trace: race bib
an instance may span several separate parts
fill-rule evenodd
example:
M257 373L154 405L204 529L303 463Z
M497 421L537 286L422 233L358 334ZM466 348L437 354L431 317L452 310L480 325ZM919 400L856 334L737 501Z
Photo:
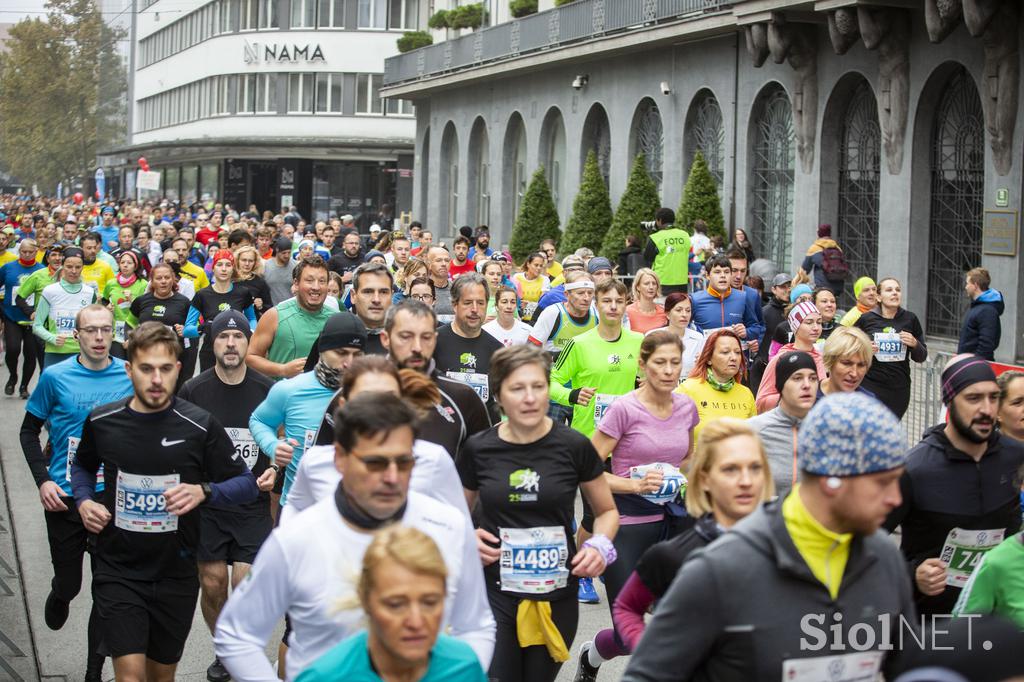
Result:
M615 401L622 396L607 394L595 394L592 399L594 404L594 415L595 427L599 426L608 410Z
M656 504L662 505L673 501L684 493L688 482L685 476L679 471L678 467L662 462L630 467L630 478L634 480L643 479L648 471L661 471L664 477L660 489L656 492L641 494L644 498Z
M825 679L829 682L875 682L879 673L884 655L877 651L862 652L788 660L783 661L782 682L821 682Z
M72 479L72 466L74 462L81 439L77 437L69 437L68 440L67 459L66 470L66 479L69 483Z
M115 505L115 526L126 531L144 533L162 533L178 531L178 517L168 512L164 492L180 484L180 474L155 475L151 476L137 475L119 471L117 478Z
M878 350L875 355L875 359L880 362L900 362L906 359L906 347L901 340L899 334L895 333L874 333L874 340L878 346Z
M1006 529L977 530L966 530L954 527L948 534L939 558L947 565L947 585L962 588L966 585L973 571L987 552L1003 541Z
M234 454L232 458L235 460L241 458L244 462L249 470L252 470L257 461L259 453L259 449L251 434L250 430L246 428L233 428L225 428L225 429L234 446Z
M471 387L483 401L487 401L489 397L488 375L480 373L449 371L445 373L447 377L461 382Z
M551 526L521 529L501 528L498 533L501 540L500 569L501 590L505 591L535 594L546 594L567 585L569 570L566 565L568 558L568 547L564 528L560 526Z
M114 328L114 334L113 341L124 344L126 340L126 331L127 323L124 321L115 321Z
M522 315L523 319L528 320L532 318L538 306L538 302L527 301L523 301L522 305L523 309Z
M53 317L55 326L55 334L63 334L71 336L75 328L75 322L77 311L71 310L58 310L53 313Z
M825 338L819 338L813 345L815 350L820 354L824 354Z
M305 432L303 446L304 451L309 449L313 447L315 443L316 434L316 430L306 430Z

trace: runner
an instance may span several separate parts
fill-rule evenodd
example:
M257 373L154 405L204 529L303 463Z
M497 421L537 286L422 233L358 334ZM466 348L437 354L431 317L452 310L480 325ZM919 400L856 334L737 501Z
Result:
M683 345L682 367L680 375L680 383L689 377L705 344L706 336L689 326L692 318L692 303L688 294L681 292L674 292L665 297L664 307L668 322L662 329L675 333L679 337Z
M172 248L179 254L179 262L181 265L179 275L192 283L196 292L210 286L210 281L204 269L190 260L190 246L188 242L185 238L179 236L172 241Z
M565 294L565 302L549 305L540 313L533 326L533 330L530 336L530 343L541 347L552 355L554 362L571 339L596 327L598 323L598 314L593 305L595 288L593 278L587 273L572 270L566 273Z
M378 532L366 550L357 588L360 604L368 620L367 631L344 640L318 659L298 677L298 682L333 682L341 680L379 680L383 677L431 682L454 680L465 682L487 682L487 678L472 648L456 639L440 632L444 611L448 571L440 549L428 535L414 528L395 526Z
M409 369L399 370L386 358L379 356L364 356L355 359L346 371L342 381L342 385L329 407L317 436L317 444L304 453L281 515L281 525L286 524L296 514L332 494L340 481L340 474L334 464L334 448L331 442L321 445L321 438L334 439L334 414L341 405L361 394L370 392L385 393L405 398L414 407L421 418L440 401L439 390L428 377ZM453 459L443 447L422 438L419 432L412 451L416 461L410 484L410 489L434 498L468 513Z
M812 302L797 303L788 313L787 321L793 334L793 341L781 347L778 352L770 359L762 375L761 383L757 391L756 404L759 414L773 409L779 402L779 394L776 384L776 369L781 358L788 353L799 351L809 354L813 358L818 374L818 379L821 383L827 379L827 373L819 350L816 345L821 333L821 314Z
M273 305L271 291L263 275L264 263L255 247L250 245L241 245L234 250L237 274L236 284L248 290L254 301L254 307L258 320Z
M71 482L71 467L80 441L82 426L90 411L96 406L131 395L131 382L125 372L123 361L109 356L113 332L112 314L100 305L88 305L77 314L75 335L82 343L76 361L57 364L42 373L35 391L28 402L20 433L20 441L43 506L54 576L44 610L44 620L51 630L60 630L67 620L71 602L81 589L83 560L89 535L74 505ZM89 619L86 681L92 682L100 680L104 658L96 653L99 642L94 611ZM48 430L47 457L40 443L40 434L45 425ZM97 486L97 493L104 489L101 481Z
M743 421L724 417L707 426L690 462L686 498L686 509L697 522L694 527L673 538L655 544L644 552L613 603L613 623L627 653L635 649L645 629L645 617L656 601L663 597L681 566L693 551L710 543L773 496L767 460L759 439ZM575 682L592 682L596 680L600 664L607 659L598 653L592 642L585 642L580 649ZM607 638L612 630L603 630L598 638Z
M271 293L271 300L269 305L276 306L294 295L292 291L294 280L293 271L297 265L296 261L291 259L291 240L284 237L278 237L273 243L273 257L264 260L264 277Z
M875 282L872 278L865 276L856 280L853 286L856 303L855 307L848 311L840 320L840 324L844 326L853 326L862 315L874 309L878 304L878 288Z
M234 448L220 423L204 410L174 396L181 347L175 334L162 324L149 321L139 326L128 340L126 368L133 385L134 395L93 409L86 421L72 469L72 488L85 528L98 535L94 557L93 598L99 624L100 652L112 656L116 680L172 679L189 633L199 590L195 555L199 538L199 514L192 513L200 504L244 504L257 497L256 481L241 461L233 460ZM95 479L101 466L117 493L104 494L102 503L94 500Z
M192 340L183 338L184 327L190 308L190 300L178 291L178 282L173 267L165 262L153 267L149 290L131 301L131 314L141 323L155 321L163 323L175 332L183 346L183 352L181 356L182 369L179 375L177 390L194 373L198 350L196 345Z
M518 298L515 289L505 286L499 285L493 297L497 313L496 317L483 325L482 329L496 339L505 347L524 344L528 342L534 329L516 317L518 308Z
M114 342L110 353L115 357L124 358L124 346L128 333L138 325L138 319L130 312L133 300L144 294L148 286L148 282L140 277L138 255L133 251L123 251L118 257L119 272L114 278L108 281L101 294L101 302L112 310L115 322Z
M489 391L487 378L492 355L503 347L502 343L482 330L487 304L489 298L486 280L478 272L467 272L454 280L451 286L451 299L454 315L452 323L439 328L434 359L436 371L451 379L462 382L471 387L488 406L492 414L493 419L497 419L497 407Z
M1008 371L999 375L997 382L1000 388L1000 398L998 418L998 425L1002 434L1018 441L1024 441L1024 380L1024 372L1016 371Z
M83 283L82 276L83 251L77 247L69 247L64 250L63 259L59 280L53 284L46 286L38 298L32 332L45 343L43 369L79 353L80 348L73 334L76 317L79 311L96 300L96 290L91 285Z
M352 310L363 322L367 329L367 345L364 353L372 355L386 355L386 351L381 344L380 337L387 311L391 305L393 290L393 276L389 266L377 263L366 263L357 267L352 276Z
M907 454L907 468L902 481L903 503L885 523L890 530L899 525L902 529L900 547L913 573L918 611L923 614L949 614L982 556L1021 528L1020 497L1024 444L1004 436L995 428L1000 391L991 367L981 356L964 354L953 357L942 371L942 397L949 414L949 423L937 425L926 431L923 440Z
M902 296L900 282L894 278L884 278L878 282L879 300L878 308L861 315L854 325L866 333L876 346L875 359L868 371L862 384L873 393L901 419L909 406L911 385L910 360L922 364L927 358L928 352L920 322L915 314L901 307Z
M577 578L600 576L615 560L613 541L619 522L599 457L584 435L546 417L550 364L550 356L530 346L515 346L495 353L489 378L490 388L508 421L469 439L457 463L469 508L477 508L479 559L484 565L489 603L497 621L497 641L488 676L505 681L552 682L569 654L578 624ZM575 493L580 488L595 510L594 535L577 550L572 534Z
M213 256L213 267L214 282L208 287L198 290L192 301L183 334L187 339L198 339L201 334L204 338L199 351L199 363L201 372L211 369L215 363L212 348L212 340L209 335L209 328L212 321L220 312L231 309L243 312L250 321L252 327L256 327L256 319L252 296L247 288L235 285L234 280L236 274L233 254L228 250L222 249Z
M759 508L722 538L684 563L637 646L622 679L631 682L672 679L702 679L723 681L784 680L791 682L874 680L881 669L889 680L899 668L898 654L888 653L898 642L893 633L888 641L883 635L883 622L900 623L902 629L915 620L912 589L895 543L878 528L900 501L899 478L905 463L898 421L880 403L860 394L843 394L830 397L812 410L800 431L798 443L801 483L783 500Z
M197 554L201 592L200 603L204 619L212 635L218 617L228 597L229 571L231 588L235 589L248 572L260 547L273 528L268 491L273 488L278 466L269 462L267 455L259 450L248 428L249 416L266 398L273 384L271 380L246 367L244 360L251 332L246 317L233 309L218 314L211 323L210 332L216 364L210 369L188 380L178 393L179 397L207 410L223 425L234 446L233 460L242 460L256 478L260 494L255 501L239 506L205 505L200 511L200 538ZM209 682L227 682L231 677L216 658L206 671Z
M363 610L352 599L364 552L374 537L374 531L394 522L422 530L444 549L448 576L444 626L450 626L450 634L472 646L483 666L490 662L494 639L494 622L488 608L472 530L463 513L426 496L408 490L412 467L416 415L412 407L394 395L372 392L352 399L337 412L335 462L343 477L334 494L297 515L287 524L275 529L259 553L247 580L231 595L218 623L214 641L217 655L236 679L251 682L271 682L278 679L263 650L279 620L288 613L293 630L289 637L286 680L294 680L298 674L336 644L362 631ZM275 385L273 392L288 382Z
M646 335L640 348L639 369L647 377L643 386L618 399L608 410L591 440L599 456L611 463L611 472L605 474L619 514L619 528L614 544L619 559L603 575L610 610L641 555L651 545L679 534L690 524L683 506L683 494L686 490L686 480L681 471L692 453L694 428L698 420L697 408L689 397L673 392L678 387L683 343L674 333L661 330ZM599 631L595 638L581 647L587 651L588 665L596 668L601 662L629 652L621 633L614 627Z
M426 262L428 266L430 278L434 285L435 304L433 308L440 324L449 324L454 318L454 311L452 307L450 288L451 281L449 276L448 269L451 262L451 257L446 248L439 246L435 246L426 249Z
M491 422L486 406L475 391L464 383L444 376L435 367L433 357L437 343L437 318L433 310L418 300L404 300L389 310L385 320L385 330L381 337L382 343L389 353L389 357L397 367L412 369L430 377L440 390L441 400L424 418L420 425L423 438L443 446L453 458L457 459L460 450L468 437L490 428Z
M705 267L708 273L708 286L705 290L694 293L691 297L694 321L698 328L707 335L713 330L724 328L730 329L747 343L758 340L765 330L760 326L753 305L748 305L748 296L744 289L732 288L732 263L726 255L718 255L706 262Z
M44 261L46 267L35 271L22 282L15 297L15 303L29 321L29 331L31 332L36 313L36 306L38 298L45 287L58 281L60 277L59 273L63 260L64 244L55 244L45 251ZM36 345L36 359L41 371L43 366L45 342L33 333L32 337Z
M833 393L858 391L874 398L873 394L862 386L862 381L873 361L873 350L870 339L858 328L839 326L825 343L822 353L822 360L829 378L819 383L817 400L821 400L825 396Z
M661 298L661 280L653 269L645 267L639 269L634 276L631 290L632 302L627 306L626 315L629 329L645 335L650 330L665 326L667 322L664 306L655 301Z
M550 281L545 272L547 257L543 252L539 251L527 255L523 265L523 271L513 274L512 280L517 289L521 303L521 319L528 321L533 320L541 295L550 288ZM554 247L553 242L550 247L553 266L558 266L558 271L554 275L561 274L561 265L554 260Z
M739 336L729 328L717 330L709 335L690 375L676 390L689 396L697 406L699 419L693 436L699 441L701 428L719 417L732 417L744 420L757 415L754 396L741 381L747 369Z
M261 451L273 456L274 463L285 469L279 504L284 505L303 452L314 444L316 433L331 398L340 387L342 374L356 357L362 354L366 341L365 327L357 317L349 313L336 313L328 319L317 341L319 359L314 369L276 384L267 397L251 415L249 426L253 438ZM280 427L284 427L284 438L277 438Z
M322 259L313 257L299 262L292 271L294 297L278 303L261 317L253 335L246 358L247 365L260 373L273 378L290 378L302 373L314 343L322 331L327 320L337 312L325 306L327 296L328 270Z
M28 315L17 303L21 287L37 271L46 269L43 265L36 262L37 246L33 239L24 239L18 247L18 259L0 267L0 284L3 288L2 314L3 322L3 337L5 352L5 360L9 373L9 377L4 389L5 395L12 396L18 381L18 359L23 356L19 397L26 400L29 396L28 386L35 372L38 346L31 329L31 311ZM26 302L29 307L34 303L34 295L29 294L33 298Z
M83 253L82 279L94 287L100 293L106 285L115 275L113 267L105 261L104 257L111 258L106 252L101 250L102 237L95 232L88 232L80 238L79 245Z

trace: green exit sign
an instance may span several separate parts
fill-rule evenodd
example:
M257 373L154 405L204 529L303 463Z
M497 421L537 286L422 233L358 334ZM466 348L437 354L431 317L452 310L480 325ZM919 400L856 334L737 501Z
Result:
M1009 192L1007 188L997 188L996 193L996 198L995 202L997 207L1007 207L1009 204Z

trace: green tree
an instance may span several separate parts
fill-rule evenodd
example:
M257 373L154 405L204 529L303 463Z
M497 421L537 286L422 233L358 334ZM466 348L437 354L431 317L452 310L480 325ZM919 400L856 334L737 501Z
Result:
M513 226L509 246L513 259L520 263L528 254L537 250L541 242L546 239L554 239L557 245L561 237L560 221L542 165L534 173L522 201L518 215Z
M572 213L568 221L561 246L564 253L570 253L582 247L587 247L595 252L600 251L604 237L612 223L613 216L609 194L602 175L595 151L591 149L587 156L584 167L582 180L573 205Z
M48 0L46 19L26 19L12 27L6 53L0 56L0 156L12 173L28 184L35 183L52 191L60 180L77 176L91 176L97 153L123 140L126 134L126 70L115 46L122 35L104 22L97 3L92 0Z
M647 170L645 156L639 153L634 161L626 188L616 209L610 229L605 236L600 253L613 261L624 247L626 237L631 234L643 238L644 232L640 222L653 221L657 210L660 206L660 200L657 189Z
M717 185L709 170L702 152L697 151L694 158L688 178L684 187L682 202L677 213L677 225L691 232L694 221L698 219L704 220L708 227L708 236L720 235L725 239L724 220Z

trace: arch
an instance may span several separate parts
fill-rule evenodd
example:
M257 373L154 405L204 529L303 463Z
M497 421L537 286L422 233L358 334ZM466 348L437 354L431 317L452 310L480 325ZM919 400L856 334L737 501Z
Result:
M611 138L609 119L605 108L599 103L595 103L591 107L586 117L582 131L581 155L580 160L581 175L588 154L591 150L595 151L600 170L607 186L609 182L610 172Z
M442 200L440 225L449 233L455 233L459 227L458 202L460 192L459 171L459 146L458 135L454 122L448 121L443 131L441 143L440 194Z
M430 193L428 180L435 171L430 165L430 129L429 124L424 130L421 146L420 161L418 173L419 177L419 213L417 219L422 220L428 215L429 199Z
M631 137L630 164L639 152L645 154L647 170L654 181L659 193L661 192L663 169L664 129L660 111L654 100L648 97L641 100L635 111L631 127Z
M970 302L961 294L963 277L966 271L981 264L985 166L984 115L977 87L972 77L962 65L947 70L939 97L931 118L929 162L930 196L926 333L955 339L959 332L960 321ZM922 106L919 117L927 110Z
M717 99L710 89L704 88L696 93L687 112L684 129L684 163L683 174L688 175L697 151L703 154L709 169L720 189L722 185L725 165L725 132L722 111Z
M849 73L838 82L827 104L822 134L822 195L834 197L834 204L827 213L823 204L823 222L832 222L831 215L835 215L834 236L843 249L854 277L865 275L876 277L878 268L878 239L881 145L881 132L876 98L870 84L860 73ZM842 308L852 307L855 303L850 287L845 287L840 302Z
M795 155L795 140L791 101L780 83L772 82L763 87L755 102L750 120L748 137L751 145L751 232L750 237L757 257L769 258L783 271L790 271L792 249Z
M566 215L567 193L565 185L566 163L566 141L565 128L561 111L556 107L551 107L543 120L541 131L539 157L545 169L545 175L550 187L553 201L560 217L564 219Z
M477 117L473 124L470 134L468 151L469 155L467 184L468 198L468 221L478 225L490 225L491 178L489 137L485 120L481 117Z
M513 112L509 119L505 134L503 146L503 159L504 215L508 216L510 225L517 218L521 201L526 192L528 180L526 131L524 120L519 112Z

